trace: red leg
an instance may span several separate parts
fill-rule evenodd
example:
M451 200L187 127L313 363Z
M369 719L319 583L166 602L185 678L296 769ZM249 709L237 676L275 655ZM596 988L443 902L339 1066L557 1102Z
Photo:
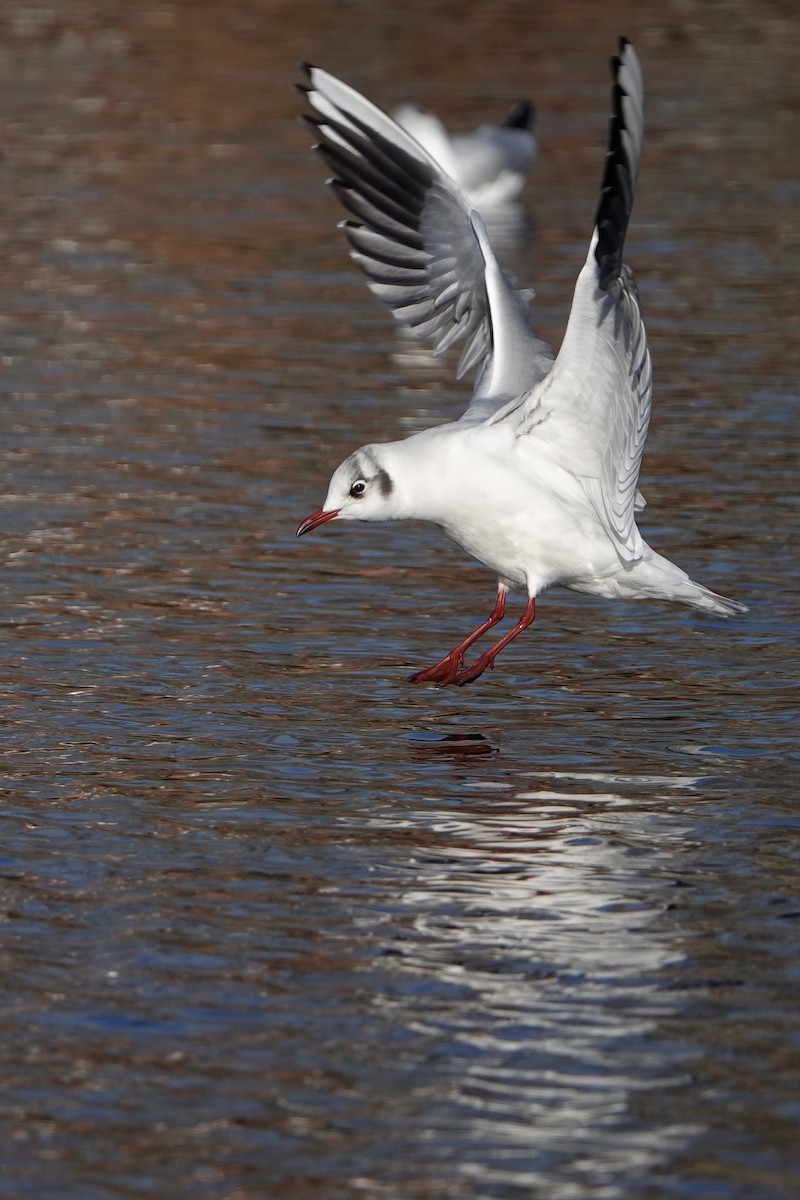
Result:
M503 618L505 611L507 589L500 584L494 610L489 617L454 649L432 667L416 672L409 677L409 683L435 682L441 687L454 682L466 652L477 640Z
M525 611L519 621L488 650L481 655L472 665L459 672L454 680L450 681L462 686L476 679L489 667L493 666L494 660L501 650L506 646L520 633L533 623L535 616L535 598L530 596Z

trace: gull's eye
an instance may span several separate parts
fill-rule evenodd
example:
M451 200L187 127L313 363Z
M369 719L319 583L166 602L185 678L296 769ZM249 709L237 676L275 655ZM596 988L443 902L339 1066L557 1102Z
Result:
M363 480L357 480L351 485L349 493L351 497L356 498L360 497L364 492L366 488L366 482Z

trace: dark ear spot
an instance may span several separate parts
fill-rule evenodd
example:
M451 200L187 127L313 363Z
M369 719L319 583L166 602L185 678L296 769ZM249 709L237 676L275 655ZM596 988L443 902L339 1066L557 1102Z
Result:
M393 490L393 483L388 473L383 468L379 468L377 472L376 477L381 495L385 498L389 496Z

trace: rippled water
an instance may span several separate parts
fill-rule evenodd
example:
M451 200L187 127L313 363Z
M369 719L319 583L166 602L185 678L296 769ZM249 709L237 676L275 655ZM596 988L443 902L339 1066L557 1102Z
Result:
M798 28L793 4L620 4L474 5L98 4L0 5L3 233L2 734L2 1196L41 1200L134 1197L623 1200L787 1200L800 1192L798 967L797 528L798 227L796 154ZM542 598L536 623L472 689L412 689L406 674L433 661L492 606L493 578L424 526L330 529L296 543L296 523L322 501L330 469L355 445L448 417L465 401L449 362L432 362L400 339L349 263L289 85L300 58L327 65L385 104L421 100L464 128L529 93L539 107L541 156L525 196L532 235L509 253L523 283L536 282L541 329L557 341L586 244L602 161L608 96L605 59L619 32L635 40L646 72L649 132L631 239L655 360L655 413L643 473L646 536L705 583L752 605L748 618L726 623L662 604L621 605L555 592Z

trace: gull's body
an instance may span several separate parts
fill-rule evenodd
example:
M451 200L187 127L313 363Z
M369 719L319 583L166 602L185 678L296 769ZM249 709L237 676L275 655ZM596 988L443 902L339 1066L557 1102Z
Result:
M324 506L299 527L300 534L333 519L375 520L421 518L439 524L463 549L497 573L499 594L491 617L435 666L412 677L416 681L467 683L492 664L499 650L533 621L536 595L554 584L606 597L663 599L728 616L745 607L709 591L645 543L634 516L644 503L636 487L652 401L651 363L633 275L622 259L643 138L643 89L638 60L629 44L621 40L619 57L612 60L614 80L610 141L594 232L577 284L564 342L557 357L529 326L526 299L514 290L500 269L480 217L458 187L411 137L351 88L316 68L308 68L307 93L321 139L319 149L337 174L332 185L354 219L345 223L352 256L367 274L369 285L400 321L431 337L438 351L461 339L465 342L459 371L479 367L471 404L460 420L393 442L366 446L352 455L334 472ZM529 599L521 621L470 666L463 668L464 652L503 617L507 590L525 590Z
M468 201L479 211L485 213L510 204L521 192L536 152L536 144L532 130L535 116L533 107L524 100L515 104L503 126L483 124L470 133L450 134L440 119L428 109L412 104L404 104L392 110L392 118L422 146L463 191Z
M636 559L625 565L594 506L571 470L555 461L534 439L519 438L511 422L465 424L458 422L427 429L402 440L368 448L392 481L393 519L421 519L436 523L470 554L492 570L504 588L534 596L555 584L609 598L657 598L678 600L709 611L728 612L730 603L697 584L640 538ZM346 460L358 478L370 476L370 461ZM331 511L327 500L323 511Z

